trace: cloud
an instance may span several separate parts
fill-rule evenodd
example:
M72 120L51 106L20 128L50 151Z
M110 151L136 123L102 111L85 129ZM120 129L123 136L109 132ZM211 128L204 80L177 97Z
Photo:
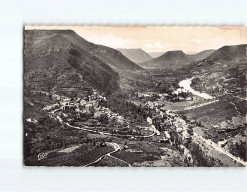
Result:
M157 49L155 48L161 49L165 48L165 45L158 41L154 43L147 43L142 46L146 47L150 49L155 49L153 48Z

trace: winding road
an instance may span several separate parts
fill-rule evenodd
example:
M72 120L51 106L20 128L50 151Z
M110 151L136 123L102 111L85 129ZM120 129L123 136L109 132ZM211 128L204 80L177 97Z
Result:
M94 133L105 135L116 136L129 136L137 138L146 138L151 137L158 133L160 132L154 127L156 126L152 125L153 133L149 135L140 136L132 135L119 135L106 132L104 132L98 131L83 127L79 127L71 125L67 122L64 122L60 116L54 114L57 112L61 110L61 108L57 109L56 109L50 112L50 114L56 117L59 121L59 122L64 124L68 126L73 128L78 129L89 132ZM122 162L126 164L130 167L131 167L131 164L123 160L111 155L112 154L122 149L121 148L117 143L110 142L105 143L113 147L114 149L115 150L102 155L98 158L92 162L91 162L83 166L86 167L87 167L92 165L100 161L106 156L108 156Z
M83 166L86 167L90 166L102 160L104 158L102 157L108 156L116 159L117 160L118 160L125 163L130 167L132 166L127 162L123 160L116 157L110 155L120 150L121 148L117 143L111 142L106 142L106 144L112 146L114 149L115 150L102 155L97 159L92 162L85 165Z
M208 102L196 105L187 107L183 109L184 111L191 110L197 108L199 108L210 104L220 101L218 100L215 100Z
M128 135L130 134L126 135L114 134L106 132L98 131L83 127L79 127L71 125L67 122L64 122L61 117L57 116L55 117L60 121L58 122L63 123L68 126L73 128L78 129L89 132L94 133L105 135L113 136L118 137L120 136L125 137L127 136L137 138L148 138L154 136L156 133L157 135L158 130L153 126L152 125L153 131L153 133L149 135L142 135L144 136L140 135L141 136L133 135ZM53 115L58 111L62 109L57 109L51 112Z
M61 117L57 116L55 117L62 123L66 124L67 126L89 132L96 133L104 135L117 136L129 136L137 138L146 138L154 136L157 132L156 128L153 129L153 133L149 135L140 136L130 135L119 135L106 132L98 131L87 128L78 127L71 125L67 122L64 122ZM226 155L232 159L246 167L247 167L247 162L245 162L241 159L231 154L210 140L208 140L199 135L195 133L194 132L194 136L202 140L206 143L211 146L216 150ZM179 85L182 89L182 87L186 90L197 96L201 97L205 99L215 99L215 98L205 93L201 93L191 88L192 78L188 79L186 79L179 82ZM121 148L118 144L114 143L107 143L115 149L112 151L102 155L94 161L83 166L87 167L94 164L100 161L101 161L104 156L108 156L116 159L125 163L129 166L132 166L128 163L111 155L112 154L120 150L121 150ZM200 107L219 101L220 100L215 100L213 101L201 104L196 106L192 106L186 109L187 110L188 110ZM52 115L56 115L54 114L61 109L56 109L51 112Z
M247 167L247 162L244 161L237 157L226 151L215 143L213 141L209 140L206 139L202 137L202 136L195 133L194 132L194 136L202 140L206 143L211 146L216 150L226 155L232 159L246 167Z
M213 142L213 141L205 139L201 135L197 134L194 131L194 136L202 140L206 143L211 146L216 150L226 155L232 159L246 167L247 167L247 162L246 162L239 158L226 151L221 147ZM192 89L190 85L191 85L192 81L193 78L189 78L191 79L186 79L179 82L179 86L184 88L186 90L190 92L195 95L196 95L205 99L214 99L214 97L210 96L211 95L205 93L201 93ZM216 100L209 102L205 103L195 106L187 107L189 108L185 109L183 110L188 110L200 107L211 104L212 103L219 101L220 100ZM242 99L244 99L236 96L235 97Z

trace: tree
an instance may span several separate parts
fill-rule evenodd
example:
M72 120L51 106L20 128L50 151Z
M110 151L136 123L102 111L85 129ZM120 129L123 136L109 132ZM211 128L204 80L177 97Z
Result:
M109 119L107 115L105 114L104 114L100 116L98 120L100 120L98 121L104 124L108 124L109 123Z

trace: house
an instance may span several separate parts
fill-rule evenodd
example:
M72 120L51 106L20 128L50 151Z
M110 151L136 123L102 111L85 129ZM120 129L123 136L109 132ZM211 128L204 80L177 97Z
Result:
M70 98L64 98L66 99L62 99L60 103L62 103L60 104L64 106L69 104L70 102Z
M147 118L147 122L150 124L152 124L152 118L148 117Z
M168 131L163 132L165 133L165 137L168 139L172 138L171 137L169 133L168 132Z
M155 131L157 136L160 136L160 132L157 130Z
M193 98L189 96L189 97L186 98L186 101L192 101L193 99Z
M182 136L183 140L188 139L191 137L189 133L187 131L183 131L182 134Z
M98 111L94 113L94 118L99 118L101 115L102 114Z
M61 97L59 95L53 94L52 97L53 100L57 100L60 101L61 99Z
M26 119L27 122L33 123L37 123L39 122L35 119L27 118L29 119Z
M229 141L226 140L222 140L224 141L219 141L218 144L220 147L224 147L227 143Z
M121 116L117 116L116 119L117 119L116 122L122 125L124 124L124 118Z
M160 116L163 117L164 117L164 112L162 111L160 111Z
M87 102L83 99L81 101L80 99L80 104L81 106L85 106Z
M180 96L179 95L178 100L183 101L184 99L184 98Z
M164 106L160 108L161 111L166 113L167 111L165 106Z
M59 108L59 104L57 103L53 105L50 105L49 107L49 105L42 109L45 111L50 111L51 109L55 109Z
M85 106L86 112L90 113L94 111L93 106L92 104L86 104Z
M97 108L99 104L96 100L94 100L90 102L93 106L95 108Z

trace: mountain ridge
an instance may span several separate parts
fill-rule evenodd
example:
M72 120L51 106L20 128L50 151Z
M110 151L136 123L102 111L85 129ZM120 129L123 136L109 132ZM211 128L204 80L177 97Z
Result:
M25 84L31 86L36 84L36 88L40 88L46 90L57 90L60 88L67 88L75 86L82 86L92 87L104 92L110 92L119 89L119 74L126 71L134 71L143 69L131 61L124 56L118 51L108 47L94 44L89 42L71 30L24 30L24 66ZM66 77L72 78L66 80Z
M132 61L138 64L153 59L149 54L142 49L140 48L130 49L118 48L117 50L119 51L125 56Z
M176 50L172 51L168 51L166 52L162 55L147 62L142 63L141 66L142 66L147 69L168 69L172 68L179 67L184 64L186 64L192 62L192 60L186 56L186 55L183 51L179 50Z
M141 64L140 65L147 69L164 69L179 68L190 64L191 63L202 60L212 54L214 50L208 50L202 51L198 53L194 54L187 54L185 53L181 50L171 50L173 51L168 51L166 52L162 55L149 61L145 62Z

